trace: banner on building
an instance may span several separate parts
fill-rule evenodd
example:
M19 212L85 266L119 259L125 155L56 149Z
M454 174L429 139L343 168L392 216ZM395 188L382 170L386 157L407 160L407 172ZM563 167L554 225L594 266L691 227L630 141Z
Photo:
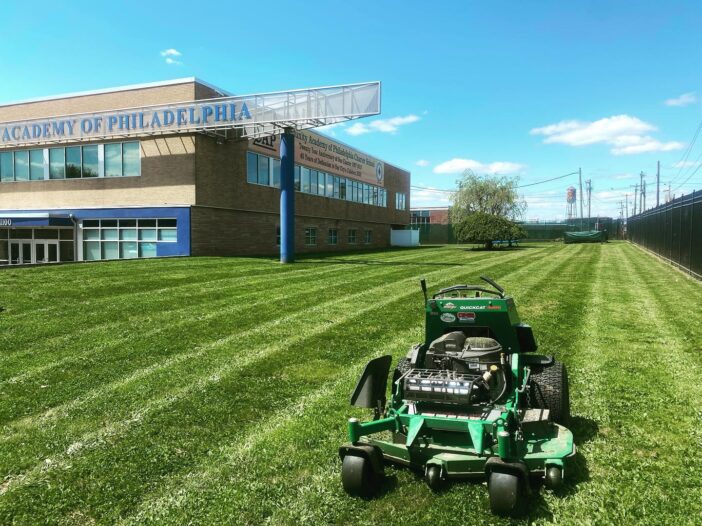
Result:
M385 168L383 162L362 152L315 133L297 130L295 134L295 163L309 168L379 186L384 186L384 174ZM280 136L275 135L263 138L249 140L249 149L258 153L280 158Z

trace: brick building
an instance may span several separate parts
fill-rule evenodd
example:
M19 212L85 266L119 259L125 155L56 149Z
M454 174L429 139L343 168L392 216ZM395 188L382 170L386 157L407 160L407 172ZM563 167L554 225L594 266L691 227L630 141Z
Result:
M215 100L230 94L194 78L117 88L0 105L0 264L16 264L164 256L207 255L275 255L279 249L280 163L278 137L224 140L215 134L185 133L146 136L129 134L107 140L57 143L51 140L18 149L2 143L24 135L49 136L66 132L59 116L204 100ZM313 131L297 131L296 136L296 251L328 251L388 247L391 227L408 225L410 173ZM16 122L37 119L37 125L13 126ZM115 118L114 126L130 125ZM51 126L39 120L53 118Z
M434 224L449 225L449 207L425 207L421 208L411 208L411 224L416 225L423 225Z

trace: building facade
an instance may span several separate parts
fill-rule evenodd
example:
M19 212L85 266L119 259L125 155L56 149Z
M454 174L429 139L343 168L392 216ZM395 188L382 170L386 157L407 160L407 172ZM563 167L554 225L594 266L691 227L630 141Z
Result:
M425 225L434 224L449 225L449 207L425 207L421 208L411 208L411 225Z
M192 133L152 136L132 136L127 132L118 140L56 144L49 139L44 143L22 148L0 146L0 265L169 256L277 255L279 248L280 162L278 137L224 140L212 134ZM313 131L297 131L296 136L296 252L317 252L386 247L390 245L390 230L408 225L410 173ZM63 96L0 106L0 137L33 132L11 124L16 121L200 100L216 99L229 94L195 78ZM48 137L63 130L47 128L42 131Z

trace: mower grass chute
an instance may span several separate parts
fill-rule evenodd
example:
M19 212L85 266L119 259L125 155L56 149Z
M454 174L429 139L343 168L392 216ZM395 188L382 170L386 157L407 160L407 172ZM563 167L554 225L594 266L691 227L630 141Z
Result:
M566 459L576 454L572 433L563 425L569 417L568 381L565 366L550 356L535 354L537 346L530 326L521 322L513 299L494 280L480 276L491 288L480 285L457 285L440 290L429 299L424 279L421 283L425 301L426 326L424 342L414 346L397 365L393 373L390 402L386 402L387 381L392 361L391 356L381 356L368 363L351 398L351 405L374 409L374 420L362 423L353 417L348 423L349 442L340 448L343 488L351 495L370 498L378 491L384 477L384 466L386 462L409 467L423 473L429 486L436 491L448 480L460 478L487 478L491 510L500 515L516 516L525 512L531 491L530 478L540 475L548 488L554 489L562 484ZM380 432L391 433L392 440L379 438Z

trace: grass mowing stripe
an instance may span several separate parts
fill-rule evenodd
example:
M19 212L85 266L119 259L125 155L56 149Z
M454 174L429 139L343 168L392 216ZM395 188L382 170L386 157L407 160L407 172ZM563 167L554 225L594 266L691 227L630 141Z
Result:
M660 470L655 469L656 455L661 450L673 453L676 444L687 444L686 440L670 430L679 429L680 411L676 411L665 402L667 387L664 382L651 382L651 372L658 370L668 378L661 366L661 354L655 351L657 336L649 323L650 317L656 317L660 309L646 298L647 288L627 259L628 247L621 244L606 247L606 254L596 271L596 294L588 312L586 336L575 359L574 392L584 391L591 396L576 397L574 407L580 413L593 419L589 425L594 435L592 440L580 446L581 454L588 458L589 478L597 482L588 484L569 504L554 502L554 514L583 515L586 524L613 524L649 522L651 509L657 517L666 506L662 500L677 501L672 495L659 493L679 478L678 468L670 465ZM675 514L674 509L682 509L686 506L679 502L665 512ZM613 492L608 480L617 479L617 491ZM638 325L639 331L634 335L628 330ZM657 406L667 417L656 413ZM610 331L600 330L606 323Z
M219 378L223 373L236 368L237 364L225 366L218 371L213 375L206 379L205 383L213 381ZM90 436L78 442L84 443L89 440L95 442L97 440L104 439L103 433L98 433L96 437ZM377 289L390 289L395 286L400 286L396 284L383 287L378 287L375 289L361 294L365 294L377 292ZM180 397L189 392L192 387L187 389L180 389L176 397ZM6 491L11 489L17 485L10 481L6 488ZM142 409L137 416L139 421L147 409ZM114 429L107 428L106 434L110 436L114 434ZM173 400L174 396L171 392L170 396L163 398L170 402ZM40 472L44 467L39 466L32 471L36 473ZM13 479L14 481L21 480L27 481L31 478L26 476L19 479ZM380 303L381 305L389 301L393 301L397 297L391 297L390 299ZM363 311L369 309L364 309L353 316L356 317L364 312ZM159 405L150 406L150 410L161 406ZM400 296L403 297L413 293L409 292ZM136 421L133 419L125 421L129 423ZM439 271L435 271L434 273L445 272L441 270ZM256 357L260 359L261 355Z
M251 469L245 469L244 473L256 472L255 459L239 458L243 452L255 453L260 451L258 442L257 447L242 449L236 446L225 446L225 451L234 452L233 456L223 458L219 455L205 459L209 469L187 474L187 477L177 478L159 491L160 496L153 496L143 502L136 514L126 522L130 523L137 522L149 517L168 522L168 517L165 512L183 505L190 509L195 502L201 504L199 497L202 489L209 485L211 487L223 487L222 484L246 485L245 481L211 481L212 477L232 465L245 466L251 465ZM324 415L327 425L324 433L329 434L329 429L336 429L331 432L335 444L319 453L325 460L320 464L328 468L336 446L344 437L337 436L343 433L343 422L349 411L345 402L351 386L351 382L337 390L333 397L317 404L323 408L325 404L342 405L341 413L335 418ZM514 287L510 284L521 282L521 276L530 273L531 267L525 266L503 275L498 279L511 292ZM576 263L567 258L560 262L557 256L552 256L542 270L547 276L554 272L561 271L564 267ZM289 494L297 501L310 486L304 485L300 489ZM333 486L336 491L338 484L338 466L333 465ZM274 458L282 458L282 452L272 452L269 447L260 447ZM308 408L307 413L300 416L307 420L312 416L308 413L318 414L319 408ZM258 441L262 439L269 440L269 436L263 437L255 429L250 435ZM176 516L176 518L170 517L170 522L187 522L183 516ZM293 507L293 503L282 503L277 509L286 509ZM320 488L315 485L313 489L328 494L329 487ZM403 354L408 350L406 345L393 354ZM274 515L269 518L271 523L278 523L278 518ZM532 294L538 294L539 287L535 286L531 289ZM244 501L236 509L246 508L248 502ZM307 425L298 422L291 425L303 428ZM284 436L295 436L287 428ZM321 522L323 518L315 517L315 523ZM248 435L242 442L248 443L250 438ZM284 484L278 476L277 485ZM313 472L318 469L314 466L310 468ZM421 324L415 328L421 332ZM214 517L211 522L219 522ZM177 494L176 501L171 499ZM280 466L282 474L285 469ZM186 499L185 489L189 495ZM328 509L324 504L321 508ZM312 429L309 434L315 434ZM253 496L256 492L248 494ZM206 518L203 522L208 522Z
M251 305L245 306L237 306L235 305L228 309L215 310L212 314L200 316L194 316L185 320L182 325L184 325L183 331L185 331L188 336L192 337L190 326L197 325L197 330L202 333L204 338L209 335L203 334L209 332L209 327L203 325L204 321L230 316L233 312L250 309ZM44 397L50 392L42 389L40 384L35 384L34 390L26 392L28 399L35 405L46 404ZM101 363L100 367L105 368L117 367L119 369L122 363L132 364L129 362L123 362L124 357L122 352L114 352L108 355L108 360ZM369 280L369 276L359 277L352 280L347 279L344 275L338 278L344 283L333 287L337 295L342 292L344 288L357 281ZM257 310L259 316L265 314L274 317L280 310L272 300L276 298L267 297L268 303L263 302L271 312L267 312L265 308ZM378 277L382 281L388 277L397 273L402 273L406 272L403 268L395 269L391 267L385 270L385 274ZM172 324L166 327L162 327L163 331L157 329L152 335L148 334L145 336L157 336L161 332L166 331L170 334L179 324ZM301 299L308 295L310 300L316 300L317 296L314 289L306 289L305 293L302 297L298 296ZM74 376L71 380L71 386L74 391L82 389L79 379ZM77 358L81 360L85 359L86 355L93 355L97 349L92 348L80 354ZM148 356L153 361L163 358L163 353L155 353L155 356ZM296 282L294 287L305 287L305 283L300 282ZM143 339L144 334L139 334L132 332L131 335ZM231 331L229 325L223 328L228 335ZM43 383L52 380L51 376L42 379ZM380 269L374 269L370 271L376 274L380 274ZM95 368L91 368L91 377L95 376ZM257 319L253 319L249 324L258 324ZM108 374L113 375L117 371L110 369ZM326 286L334 285L333 282L326 281ZM239 329L247 327L239 322ZM290 292L288 288L280 299ZM112 344L107 350L112 350L116 344ZM149 364L140 363L143 366L148 368ZM141 348L144 348L145 342L141 342ZM103 354L106 350L104 349L98 349ZM361 276L361 273L355 273L355 276ZM56 373L60 374L63 372L59 369ZM372 281L365 282L371 286ZM21 406L16 410L22 410ZM497 261L494 257L492 261ZM89 378L89 380L94 380L94 378Z
M6 356L22 349L23 345L45 338L47 333L55 332L57 325L64 329L66 320L62 316L70 316L69 320L82 320L86 324L86 316L93 316L104 324L104 320L123 313L122 307L118 300L127 295L132 303L142 296L150 299L171 302L193 291L199 295L218 286L220 282L230 282L239 283L242 279L252 277L246 274L228 275L228 271L221 271L215 276L224 275L224 277L218 278L210 274L204 279L179 285L173 285L155 290L148 289L135 292L126 284L119 282L112 285L122 292L101 298L90 297L90 301L72 305L70 311L66 311L66 304L71 302L68 298L62 297L57 306L43 308L43 314L57 313L59 315L53 324L46 324L41 332L36 330L35 318L38 312L34 310L27 310L23 313L14 313L14 306L7 306L6 319L13 323L13 332L5 335L6 339L12 338L13 343ZM319 270L316 266L301 269L280 266L273 272L257 272L252 276L262 278L253 282L262 284L299 276L323 274L337 270L345 270L349 263L339 263L328 269ZM16 332L22 325L18 325L25 317L32 330L27 333L26 341L18 340ZM420 259L421 255L412 253L388 259L388 262L397 263ZM209 287L203 287L203 283L208 283Z
M125 339L131 339L142 334L131 329L140 322L145 323L143 309L155 308L148 304L138 303L140 313L116 322L107 321L78 332L78 339L76 333L62 323L62 329L68 332L44 341L42 346L23 353L16 353L4 362L2 375L7 375L3 381L13 383L31 376L31 370L25 367L26 361L32 361L38 373L52 367L64 366L69 357L42 364L37 362L38 355L47 348L51 350L62 344L80 345L82 339L91 344L105 331L116 331L123 327L130 328L129 332L125 335ZM256 290L228 296L229 291L241 289L242 285L237 282L227 287L213 286L218 295L226 295L223 299L214 302L205 294L212 289L206 288L198 291L199 301L195 303L191 301L176 309L162 310L159 314L148 319L149 324L161 322L165 325L157 328L159 332L173 328L173 324L166 326L166 322L178 314L190 310L199 304L214 312L199 317L198 321L216 316L219 307L255 296L261 296L261 290ZM338 272L337 268L323 270L306 276L296 282L318 281L321 275ZM270 284L273 280L263 279L246 285L247 289L256 284ZM73 319L75 324L84 324L85 320L78 316ZM285 294L267 298L271 301L279 301ZM401 262L415 261L419 256L415 254L414 258L403 258ZM7 377L20 369L24 371L16 377ZM361 275L367 269L362 269L354 273L354 277ZM124 342L119 339L112 339L113 346ZM156 300L159 301L177 302L178 298ZM359 281L359 279L348 280L345 276L341 277L347 283ZM265 302L265 299L248 306L253 307ZM182 320L174 325L186 324L189 320ZM88 349L86 353L93 352L93 349ZM99 313L109 317L108 313Z
M170 508L177 507L178 503L184 503L186 490L196 494L199 488L214 476L213 472L232 464L235 458L245 450L250 452L251 448L249 444L262 438L261 427L271 432L290 420L284 419L284 423L277 420L285 415L285 409L268 419L266 424L257 424L255 428L241 440L247 446L243 447L226 445L214 455L210 455L204 460L205 464L199 467L196 472L190 472L185 476L179 476L168 482L157 494L150 497L141 504L139 510L128 522L139 522L147 516L162 517L162 514ZM532 265L525 265L515 269L513 268L499 278L500 282L507 280L507 284L517 280L521 275L529 273ZM558 261L554 256L549 263L542 269L547 276L551 270L560 269L571 260ZM407 345L394 350L393 354L398 354L407 352ZM421 332L421 326L417 325L410 333ZM339 398L345 399L335 386L334 390ZM174 502L171 497L175 494L179 494L179 501ZM339 419L339 423L342 428L343 419ZM387 352L383 345L383 352Z
M203 316L188 318L179 324L173 324L157 328L150 336L155 335L166 330L171 333L177 326L183 326L183 331L190 332L189 326L196 325L205 332L207 327L201 327L206 320L227 317L242 311L250 310L258 305L246 304L234 304L231 308L215 310L210 314ZM266 327L280 323L280 319L275 319L275 315L281 310L275 303L284 299L291 290L287 289L277 297L268 297L258 302L267 308L258 307L257 316L265 315L274 319ZM354 279L349 280L344 276L339 276L339 283L335 288L336 294L342 292L344 288L357 282L361 281L371 284L368 274L356 273ZM334 283L327 281L324 285L317 288L308 288L300 299L306 296L311 300L317 299L317 293ZM34 390L28 393L29 400L37 406L41 401L40 396L46 391L37 386ZM110 362L119 363L123 358L122 353L111 354L109 360L104 363L105 367L109 367ZM385 276L406 273L405 268L385 270ZM71 384L74 392L81 390L81 385L77 378L73 376ZM249 325L257 325L256 331L263 329L257 319L252 319ZM89 349L76 358L80 360L86 355L94 353L96 349ZM302 288L306 287L306 283L300 281L294 285ZM153 357L153 361L164 358L161 354ZM43 383L51 380L51 377L42 379ZM109 375L114 375L115 370L109 370ZM95 375L95 369L91 369L91 376ZM247 327L240 323L238 329ZM370 272L378 274L378 270L374 269ZM225 330L230 334L230 329L226 326ZM175 357L176 363L182 358ZM62 374L62 370L57 370L58 375ZM382 283L385 277L380 276ZM19 406L19 410L26 411ZM138 336L143 339L143 334ZM131 336L137 336L133 332ZM87 380L91 380L90 375Z

